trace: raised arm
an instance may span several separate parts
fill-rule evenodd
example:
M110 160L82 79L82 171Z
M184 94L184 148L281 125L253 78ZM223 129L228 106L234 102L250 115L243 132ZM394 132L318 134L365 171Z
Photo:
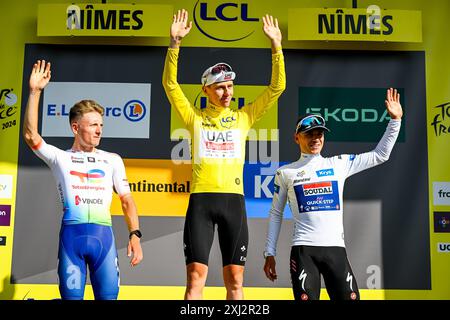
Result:
M389 88L386 93L386 97L385 104L388 112L391 118L392 119L399 120L401 119L403 115L403 111L400 102L400 95L401 94L397 93L397 89Z
M281 46L282 35L278 25L278 20L273 18L273 17L266 14L266 15L262 17L263 23L263 30L266 35L271 41L271 43L272 53L276 53L279 50L281 50L282 44Z
M364 153L356 155L351 155L348 157L341 157L341 159L347 159L346 166L347 177L366 169L373 167L387 161L389 158L400 131L401 125L401 119L403 115L403 111L400 102L400 95L395 88L389 88L386 93L386 98L385 102L386 108L391 118L385 131L384 134L374 150Z
M162 82L167 97L170 103L175 109L184 123L188 125L193 122L194 114L193 108L183 92L177 80L179 48L181 43L182 38L188 34L192 26L192 21L188 23L188 14L186 10L182 9L177 12L173 17L170 33L170 44L166 56L163 73Z
M179 48L181 44L181 40L189 33L192 27L192 21L188 22L188 12L184 9L180 10L182 11L178 10L177 14L174 14L170 32L170 48L175 49Z
M263 23L263 30L267 37L271 40L272 56L272 71L270 84L253 102L243 107L241 111L247 113L249 124L252 125L263 116L268 109L273 106L286 87L286 79L284 59L281 44L282 35L278 25L277 19L271 16L267 15L262 17Z
M49 82L51 77L50 62L46 63L45 60L38 60L33 66L29 81L29 96L24 117L23 130L23 136L27 144L32 148L39 144L41 142L42 138L38 132L38 110L40 97L42 91Z

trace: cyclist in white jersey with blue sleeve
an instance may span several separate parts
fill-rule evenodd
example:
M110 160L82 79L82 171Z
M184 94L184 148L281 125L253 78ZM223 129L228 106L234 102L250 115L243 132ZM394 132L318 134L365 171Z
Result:
M345 180L352 175L380 164L388 160L400 130L403 112L400 102L400 96L396 89L389 88L387 92L385 104L391 118L383 136L374 150L360 154L344 154L328 158L322 157L320 153L324 143L324 132L329 131L322 116L309 114L300 118L296 124L295 141L300 146L301 155L299 160L279 168L275 176L274 191L264 254L265 258L264 272L269 280L274 281L277 277L275 265L276 248L286 202L288 202L293 215L294 223L290 261L290 269L294 298L299 301L320 299L321 275L323 276L327 291L331 300L359 300L360 296L356 280L347 257L344 239L343 216L343 192Z
M29 82L30 92L23 123L23 135L26 142L33 152L49 166L55 178L62 207L62 222L59 236L58 269L59 288L62 300L83 300L88 266L95 299L104 300L114 300L118 298L120 280L117 253L111 219L110 208L113 190L118 193L127 225L130 232L127 251L132 266L139 264L143 257L140 241L141 235L136 206L133 199L126 175L123 161L119 155L97 149L102 133L104 108L92 100L81 100L70 109L69 120L74 137L73 146L68 150L62 150L45 142L38 132L38 111L41 92L51 79L50 63L38 60L33 66Z

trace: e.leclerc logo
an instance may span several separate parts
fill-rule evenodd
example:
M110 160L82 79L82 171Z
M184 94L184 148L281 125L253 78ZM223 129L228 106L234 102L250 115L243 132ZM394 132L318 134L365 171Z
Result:
M138 100L131 100L124 106L123 111L124 116L130 121L135 122L139 121L145 117L146 112L146 108L144 103Z
M107 117L120 117L123 115L128 121L135 122L139 121L145 117L147 108L143 102L139 100L131 100L125 103L123 108L112 106L106 106L104 114ZM68 116L70 108L64 104L59 105L55 104L48 104L47 111L47 116Z
M212 4L211 1L205 1L201 2L198 0L195 5L193 11L193 19L196 26L201 33L207 37L216 41L229 42L239 41L248 37L253 34L255 30L252 25L252 30L236 26L233 28L222 28L228 35L232 34L232 38L225 38L221 35L213 34L213 31L208 31L207 25L212 22L215 23L223 22L227 23L238 22L258 22L260 18L250 17L249 10L249 3L227 2L216 4ZM232 32L236 30L236 34Z

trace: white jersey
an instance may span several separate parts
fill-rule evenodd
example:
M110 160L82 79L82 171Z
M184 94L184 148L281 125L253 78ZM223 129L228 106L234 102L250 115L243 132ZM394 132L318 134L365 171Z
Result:
M43 160L51 169L56 180L58 191L63 209L63 224L69 224L92 223L111 226L110 206L112 198L113 187L119 196L123 196L131 192L126 176L124 164L120 156L116 154L98 150L94 152L85 152L69 150L64 151L46 143L43 139L33 150L37 156Z
M317 155L302 154L299 160L279 168L275 176L274 195L271 209L265 250L268 255L276 256L276 246L279 234L286 202L288 202L294 219L294 225L292 245L325 246L332 246L345 247L343 221L343 193L345 180L350 176L361 171L375 166L387 161L400 131L401 121L391 119L382 138L374 150L366 153L358 154L344 154L328 158Z

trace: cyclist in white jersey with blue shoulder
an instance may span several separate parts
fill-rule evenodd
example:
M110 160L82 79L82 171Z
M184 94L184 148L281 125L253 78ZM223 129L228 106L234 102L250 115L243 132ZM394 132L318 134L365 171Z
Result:
M321 277L322 275L330 300L359 300L360 296L356 280L347 257L344 239L343 216L343 193L345 180L352 175L387 161L399 134L403 112L400 102L400 96L396 89L389 88L387 92L385 104L391 118L383 136L374 150L360 154L344 154L328 158L322 157L320 153L324 144L324 132L329 131L322 116L309 114L300 118L297 123L295 134L295 142L299 145L301 153L299 160L279 168L275 176L274 195L271 208L264 254L265 258L264 272L269 280L273 281L277 279L276 264L275 260L277 243L286 202L288 202L293 215L294 225L290 261L290 270L294 297L296 301L315 300L320 299Z
M141 235L136 206L131 193L122 159L119 155L97 149L102 133L104 108L92 100L83 100L77 103L70 109L69 120L74 137L73 146L68 150L62 150L45 142L38 132L38 111L41 92L51 79L50 63L38 60L33 66L29 82L30 93L24 117L23 130L24 139L33 152L49 166L55 178L62 207L62 222L59 240L58 263L58 278L61 297L65 300L78 300L83 299L88 266L95 299L104 300L117 300L120 281L118 260L111 220L110 207L113 190L118 193L127 225L130 232L127 253L131 260L131 267L139 264L143 257L140 241Z

